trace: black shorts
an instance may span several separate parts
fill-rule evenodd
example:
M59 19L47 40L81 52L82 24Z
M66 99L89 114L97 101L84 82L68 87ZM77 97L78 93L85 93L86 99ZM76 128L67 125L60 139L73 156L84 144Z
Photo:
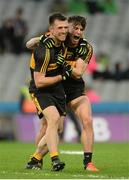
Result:
M66 94L66 103L68 103L77 98L84 95L84 89L81 89L79 88L78 89L76 88L74 91L71 90L71 91L67 92L67 94ZM69 90L70 90L70 89Z
M77 98L83 95L84 95L85 85L83 81L83 80L79 81L71 81L71 83L64 82L66 83L62 84L64 85L64 89L66 96L66 103L68 103Z
M44 92L40 93L31 93L31 96L33 101L36 106L37 110L37 113L40 119L44 116L43 115L42 111L46 108L50 106L54 106L56 107L58 111L61 116L65 116L66 114L66 102L65 97L62 93L62 96L61 93L59 97L57 92L57 94L48 93L46 92L42 93Z

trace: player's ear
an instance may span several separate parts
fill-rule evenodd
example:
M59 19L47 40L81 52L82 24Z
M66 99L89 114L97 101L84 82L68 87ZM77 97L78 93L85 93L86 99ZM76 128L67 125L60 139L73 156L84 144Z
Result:
M52 26L53 25L49 26L49 31L52 32L53 32L53 30Z

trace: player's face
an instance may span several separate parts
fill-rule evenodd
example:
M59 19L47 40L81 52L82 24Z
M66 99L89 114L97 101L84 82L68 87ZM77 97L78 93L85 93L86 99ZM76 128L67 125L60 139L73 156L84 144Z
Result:
M74 44L74 46L78 45L80 38L82 38L84 31L84 30L81 25L77 24L79 25L72 24L74 23L69 23L69 28L70 40L73 46Z
M50 27L50 30L52 34L57 40L62 42L65 41L68 31L68 21L67 20L65 21L55 20L54 24Z

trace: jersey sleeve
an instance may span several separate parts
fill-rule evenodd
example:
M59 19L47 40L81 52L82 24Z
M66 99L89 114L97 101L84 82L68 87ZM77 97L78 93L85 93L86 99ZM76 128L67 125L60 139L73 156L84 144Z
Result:
M79 55L78 58L80 58L84 60L86 64L87 63L88 64L89 63L93 53L93 49L91 45L85 40L83 39L80 43L78 47L79 48L81 48L82 46L84 53L81 54L83 55Z
M91 45L87 42L86 49L87 49L87 53L85 55L84 59L85 63L89 64L91 58L93 54L93 49Z
M34 54L35 63L35 67L34 71L41 72L45 74L47 70L48 65L50 60L50 50L46 48L43 46L40 45L35 49Z

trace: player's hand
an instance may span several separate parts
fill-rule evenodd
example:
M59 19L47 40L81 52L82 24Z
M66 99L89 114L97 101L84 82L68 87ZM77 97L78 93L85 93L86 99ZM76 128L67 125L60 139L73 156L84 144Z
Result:
M46 48L50 48L49 49L54 47L55 43L53 39L44 35L42 35L40 39L40 42L44 44Z
M64 56L62 54L58 54L56 57L56 64L59 66L63 67L64 70L70 72L72 72L72 68L71 65L68 64L65 60Z
M65 70L64 68L62 75L62 80L64 81L68 79L71 75L72 71L72 69L70 70Z
M58 54L55 58L56 59L56 63L58 66L62 66L63 67L66 63L64 56L62 54Z
M87 54L87 49L85 44L83 44L79 46L76 50L76 52L78 56L82 56Z

